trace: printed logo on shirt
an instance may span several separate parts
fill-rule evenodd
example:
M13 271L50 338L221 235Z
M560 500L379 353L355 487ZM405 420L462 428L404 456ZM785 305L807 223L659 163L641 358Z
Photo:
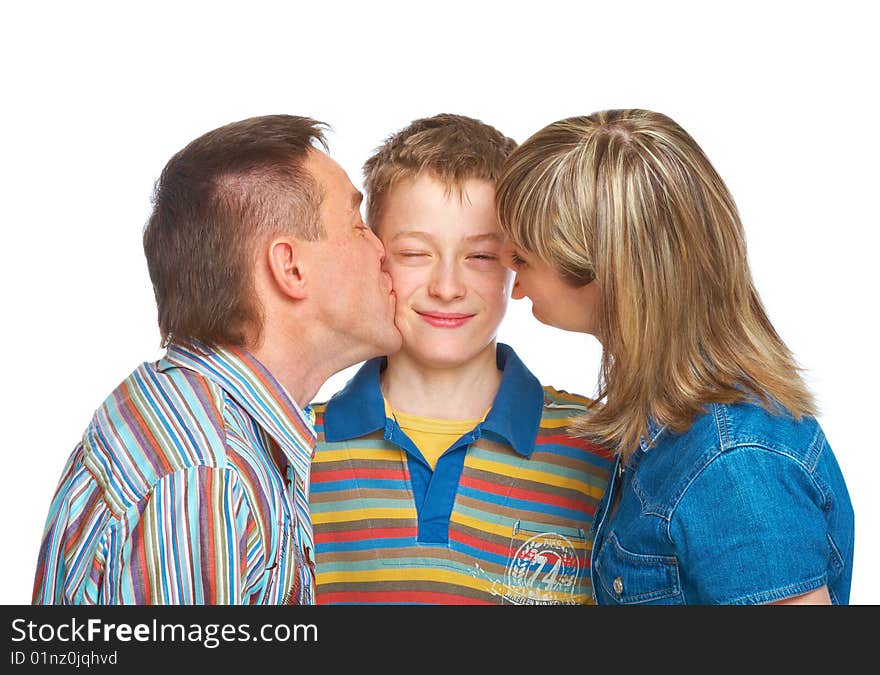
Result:
M570 540L563 535L553 532L535 534L523 543L508 560L504 598L515 604L576 604L577 581L581 564L575 548Z

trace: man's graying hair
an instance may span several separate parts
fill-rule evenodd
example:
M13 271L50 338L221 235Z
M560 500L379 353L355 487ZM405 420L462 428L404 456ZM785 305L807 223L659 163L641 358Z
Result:
M281 232L309 241L324 237L319 218L321 198L318 184L302 167L309 150L319 143L325 150L324 124L303 116L268 115L235 122L206 133L175 154L165 166L154 190L152 212L143 234L144 249L158 308L158 322L164 343L196 340L208 346L244 346L248 340L259 339L263 322L262 311L253 286L253 267L258 243Z

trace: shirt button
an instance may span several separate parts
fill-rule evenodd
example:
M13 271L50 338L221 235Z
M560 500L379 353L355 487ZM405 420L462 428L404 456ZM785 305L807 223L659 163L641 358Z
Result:
M621 595L624 589L623 585L622 578L618 576L613 581L613 589L616 595Z

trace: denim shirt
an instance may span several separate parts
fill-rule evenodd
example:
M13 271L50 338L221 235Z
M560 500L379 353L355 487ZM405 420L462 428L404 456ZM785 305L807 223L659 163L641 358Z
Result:
M595 516L596 536L591 558L593 586L598 604L750 604L771 602L827 586L833 604L848 604L853 564L854 516L844 479L818 422L810 416L795 420L783 411L774 415L752 402L732 405L710 404L687 431L679 433L649 424L651 443L644 442L625 464L619 458L612 482Z

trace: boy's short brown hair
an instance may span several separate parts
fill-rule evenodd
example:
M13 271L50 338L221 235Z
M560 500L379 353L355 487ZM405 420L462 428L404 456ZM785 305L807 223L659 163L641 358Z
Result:
M439 114L432 117L415 120L405 128L389 136L385 141L364 164L364 187L367 194L367 223L374 231L380 217L384 200L391 188L403 179L412 178L425 173L432 175L450 188L460 187L467 179L481 179L497 183L505 161L516 147L517 143L493 127L473 118L451 114Z

